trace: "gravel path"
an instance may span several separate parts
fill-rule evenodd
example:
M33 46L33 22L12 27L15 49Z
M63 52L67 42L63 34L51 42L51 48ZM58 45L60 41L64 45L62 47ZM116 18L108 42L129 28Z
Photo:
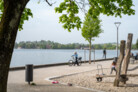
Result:
M95 76L97 74L97 70L95 68L94 70L87 72L74 75L68 76L63 77L55 79L55 80L59 81L63 83L72 83L72 84L84 87L91 88L104 91L107 92L138 92L138 76L136 77L131 77L130 76L129 81L127 81L127 85L124 86L126 87L115 87L113 86L114 78L115 77L109 77L103 78L103 81L101 82L97 82ZM104 74L109 75L110 75L110 68L108 67L104 69L103 68ZM138 74L138 70L133 70L135 71L128 71L128 74ZM131 64L130 63L129 68L132 68L138 65L138 64ZM115 71L114 73L111 75L115 75ZM103 65L104 67L108 65Z

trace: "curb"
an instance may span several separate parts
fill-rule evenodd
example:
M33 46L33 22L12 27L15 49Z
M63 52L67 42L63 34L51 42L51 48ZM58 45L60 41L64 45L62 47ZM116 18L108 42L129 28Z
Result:
M58 66L68 65L68 62L64 62L62 63L48 64L38 65L34 65L33 67L34 69L43 68L49 67ZM22 66L18 67L12 67L8 70L12 71L25 70L25 66ZM112 60L113 60L113 58L109 58L107 59L101 59L95 60L95 62L99 62L103 61L107 60L105 61ZM86 62L87 63L90 61L82 61L84 64ZM93 63L93 60L92 61Z

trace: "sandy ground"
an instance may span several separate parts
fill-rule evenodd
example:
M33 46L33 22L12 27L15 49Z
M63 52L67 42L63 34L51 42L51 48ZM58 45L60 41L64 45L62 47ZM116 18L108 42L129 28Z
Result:
M71 84L76 85L84 87L91 88L104 91L107 92L138 92L138 76L136 77L129 77L129 81L126 82L128 83L124 86L119 87L115 87L113 86L113 82L115 78L113 77L109 77L103 78L103 81L101 82L97 82L95 76L98 72L97 70L95 69L97 69L97 65L100 64L101 64L103 68L103 73L106 75L110 75L110 65L112 61L107 61L109 62L99 62L95 64L93 64L92 70L87 72L73 75L69 76L67 76L59 78L54 79L63 83L73 83ZM138 68L137 70L129 71L128 70L128 74L138 74ZM138 63L134 63L136 64L129 64L129 68L134 68L132 67L138 66ZM112 75L115 75L115 73L114 71ZM99 72L101 73L102 73L100 70Z
M110 61L106 61L98 62L90 64L83 64L80 66L72 66L70 67L66 65L62 66L49 67L45 68L34 69L34 78L33 82L36 83L36 86L32 86L28 85L25 81L25 70L17 71L10 71L8 81L8 92L96 92L98 91L93 91L81 88L78 88L74 85L77 85L83 87L90 88L103 91L110 92L138 92L138 77L129 78L129 81L128 81L126 86L117 88L118 87L113 87L113 84L114 78L109 78L111 77L105 78L104 78L102 82L97 82L95 77L94 76L99 72L95 69L97 69L97 65L102 65L103 71L106 75L110 74L110 67L112 60ZM71 76L68 76L56 79L54 79L59 81L59 83L66 83L64 84L72 83L73 85L72 87L66 86L68 85L56 84L56 85L51 83L50 81L44 80L50 77L68 75L76 73L79 73ZM131 71L128 73L134 74L138 74L138 70L133 70L135 71ZM138 65L138 64L130 64L129 68L132 68ZM113 74L115 74L114 71Z

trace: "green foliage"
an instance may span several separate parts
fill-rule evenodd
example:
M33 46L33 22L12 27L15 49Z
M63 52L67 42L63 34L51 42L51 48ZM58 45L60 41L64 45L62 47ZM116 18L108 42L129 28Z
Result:
M131 48L136 50L137 48L136 49L136 44L132 44L132 47Z
M82 23L80 19L77 15L79 13L79 9L75 2L71 0L64 0L64 2L63 2L58 6L60 7L56 7L55 10L56 13L64 13L62 12L66 11L66 14L62 14L59 18L59 22L63 23L63 28L69 30L67 31L71 32L71 29L77 28L78 31L80 27L81 29L81 23Z
M94 48L97 49L104 49L105 48L110 50L111 49L116 49L116 44L111 43L107 43L105 44L94 44Z
M27 20L28 22L29 18L29 17L33 17L33 15L30 9L29 8L25 8L21 17L20 23L18 28L20 32L22 29L23 31L23 25L25 20ZM2 17L4 10L4 4L3 0L0 0L0 22Z
M82 35L90 44L92 40L95 40L92 38L97 37L98 37L100 33L102 33L100 22L102 21L97 18L99 17L95 18L94 18L88 13L87 15L86 13L84 24L83 22Z
M115 15L117 18L117 16L122 17L122 14L133 15L135 14L135 10L132 9L132 6L134 6L132 2L132 0L89 0L90 2L91 8L89 9L89 13L95 17L99 16L100 13L101 15L101 13L106 15L108 16L112 15L111 16Z
M122 17L122 14L127 15L133 15L135 14L135 10L131 8L134 6L132 2L132 0L88 0L90 5L90 7L88 11L88 12L93 18L97 18L100 14L103 14L109 16L113 16L118 17L116 16ZM79 17L74 15L78 14L79 10L77 4L75 4L74 0L64 0L64 2L60 3L59 7L56 7L55 10L57 13L62 13L62 14L59 18L59 22L63 23L63 27L69 31L69 32L76 27L77 29L81 28L81 21Z
M42 41L37 41L29 42L31 41L24 42L24 41L17 43L15 43L15 48L19 48L30 49L81 49L79 48L84 47L84 44L72 43L74 44L62 44L55 42L51 41L47 41L41 40Z
M80 49L84 47L88 48L89 46L89 44L84 44L74 43L70 44L72 43L68 44L61 44L56 42L50 41L46 41L43 40L39 41L32 41L34 42L28 41L24 42L24 41L17 43L15 43L15 48L31 49ZM104 44L93 44L94 48L97 49L104 49L106 46L106 49L116 49L116 43L106 43ZM132 47L132 49L136 49L135 46L135 44L133 44Z
M36 83L31 83L32 86L36 86Z
M3 0L0 0L0 20L1 20L4 8L4 4Z
M23 30L23 25L25 20L27 20L28 21L30 16L33 17L33 15L30 9L29 8L25 8L21 17L20 23L18 29L19 27L19 31Z

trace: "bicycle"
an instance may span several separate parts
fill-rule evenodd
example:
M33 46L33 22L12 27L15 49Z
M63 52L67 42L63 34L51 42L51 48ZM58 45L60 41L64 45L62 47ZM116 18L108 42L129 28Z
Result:
M75 59L72 55L72 59L68 61L68 65L71 66L75 64ZM81 62L82 57L78 57L78 60L77 58L79 66L82 64L82 60Z

